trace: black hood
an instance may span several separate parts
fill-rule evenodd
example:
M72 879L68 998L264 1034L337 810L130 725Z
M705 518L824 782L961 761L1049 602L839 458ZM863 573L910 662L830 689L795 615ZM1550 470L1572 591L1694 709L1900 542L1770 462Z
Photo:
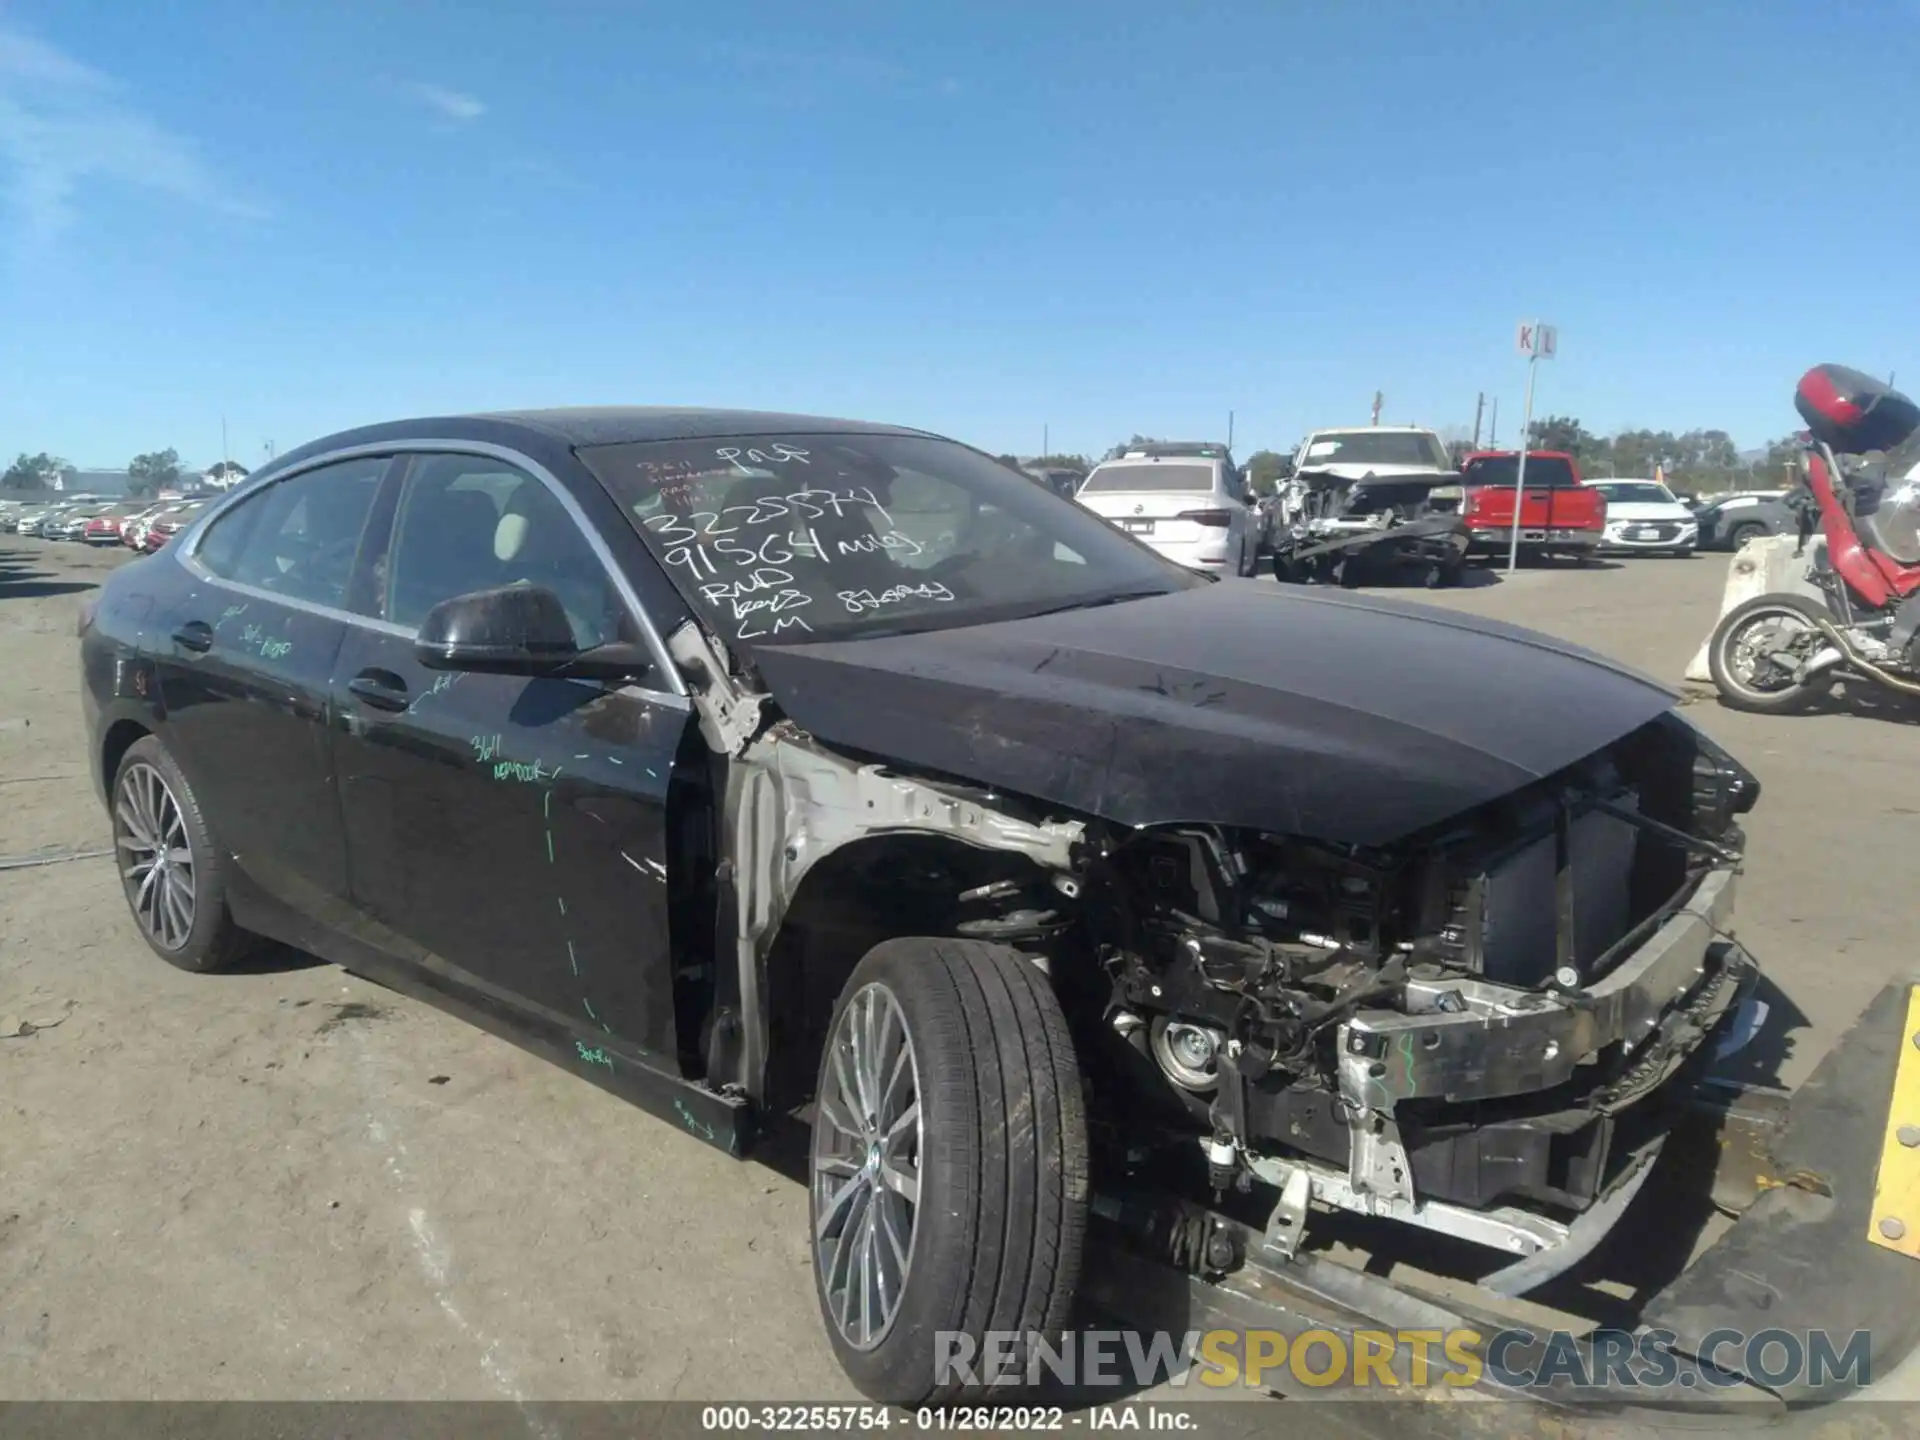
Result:
M1157 597L1021 620L894 637L760 648L753 657L770 692L789 718L827 743L992 786L1131 826L1200 821L1358 844L1385 844L1560 770L1669 710L1675 695L1653 681L1592 653L1522 628L1419 605L1342 593L1229 581Z

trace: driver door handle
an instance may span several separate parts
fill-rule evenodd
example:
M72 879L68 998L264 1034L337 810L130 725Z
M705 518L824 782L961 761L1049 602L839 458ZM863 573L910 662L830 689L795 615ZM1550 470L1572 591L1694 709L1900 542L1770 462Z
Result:
M197 653L205 653L212 648L214 635L212 627L205 622L196 620L184 623L173 631L171 637L173 643L183 649Z
M405 711L409 704L406 685L397 675L383 670L371 669L363 671L348 683L348 690L365 704L373 708L392 712Z

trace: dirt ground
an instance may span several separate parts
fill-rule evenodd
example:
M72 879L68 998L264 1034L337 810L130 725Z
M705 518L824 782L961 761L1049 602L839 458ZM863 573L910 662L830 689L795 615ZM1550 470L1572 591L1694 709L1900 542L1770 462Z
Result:
M804 1190L758 1163L740 1164L503 1042L333 968L290 954L245 973L193 978L159 963L135 937L105 858L0 868L0 1011L47 1027L0 1043L0 1398L242 1399L855 1399L823 1340L807 1268ZM1763 783L1740 905L1740 934L1769 974L1770 1022L1742 1062L1747 1074L1796 1084L1886 979L1912 965L1912 856L1920 851L1920 724L1842 714L1780 720L1734 715L1705 698L1688 712L1758 772ZM75 615L87 591L120 555L0 536L0 857L100 850L108 829L87 778L76 686ZM1563 634L1675 682L1715 615L1726 557L1639 559L1604 568L1535 570L1425 599Z

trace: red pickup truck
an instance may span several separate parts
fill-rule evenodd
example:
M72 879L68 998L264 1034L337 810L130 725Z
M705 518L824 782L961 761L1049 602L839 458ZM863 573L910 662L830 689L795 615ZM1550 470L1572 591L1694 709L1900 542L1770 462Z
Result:
M1519 552L1536 557L1562 554L1589 557L1595 553L1604 534L1606 499L1599 491L1583 487L1578 465L1569 453L1548 451L1528 451L1521 503ZM1461 465L1464 500L1461 513L1470 533L1470 553L1506 555L1512 542L1518 457L1516 452L1481 452L1468 455Z

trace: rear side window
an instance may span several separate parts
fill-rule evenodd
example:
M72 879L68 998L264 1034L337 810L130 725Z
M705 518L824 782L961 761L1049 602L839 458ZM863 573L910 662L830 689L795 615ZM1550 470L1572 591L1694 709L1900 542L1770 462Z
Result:
M1081 488L1081 493L1211 492L1214 488L1214 467L1210 465L1148 462L1105 465L1095 468Z
M1516 455L1477 457L1467 462L1463 469L1464 483L1468 485L1503 485L1512 488L1518 477L1518 461ZM1530 455L1526 464L1525 481L1528 488L1575 488L1578 484L1571 466L1563 457Z
M218 518L200 541L193 558L215 576L296 600L338 609L347 609L347 590L363 530L388 461L386 457L367 457L319 467L265 487Z

